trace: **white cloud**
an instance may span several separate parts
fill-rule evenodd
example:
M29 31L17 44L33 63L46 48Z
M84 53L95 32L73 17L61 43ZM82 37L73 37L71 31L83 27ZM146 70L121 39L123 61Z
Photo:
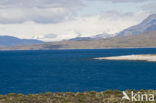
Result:
M144 7L142 7L144 11L147 11L151 13L152 14L156 13L156 2L153 2L149 3L145 5L142 6Z
M5 23L11 24L14 23L22 23L28 21L33 21L39 23L53 23L64 20L65 18L66 17L67 17L69 13L68 9L62 8L46 8L42 9L38 8L21 8L23 9L15 8L10 8L6 9L0 9L0 23L6 24Z
M118 32L128 27L139 23L145 18L149 15L148 14L142 11L138 12L134 14L131 13L127 14L122 14L117 12L111 11L113 12L105 12L101 14L97 15L89 16L83 16L75 17L75 18L71 20L67 20L63 22L52 24L41 24L33 22L27 22L20 24L0 24L0 34L3 35L7 35L14 36L22 38L33 38L42 40L47 41L55 41L72 38L79 36L81 33L81 36L85 37L87 36L91 36L103 33L113 34Z
M131 2L138 2L151 1L155 1L153 0L100 0L98 1L103 1L116 2L124 2L122 3ZM94 1L96 0L91 0Z
M75 13L75 10L79 10L83 5L80 0L1 0L0 3L0 23L8 24L15 23L22 23L28 21L33 21L37 23L54 23L62 21L71 18L69 17Z
M18 7L23 8L30 8L35 7L40 8L44 8L55 7L53 8L62 7L72 8L75 7L73 8L80 6L81 4L80 0L1 0L0 3L1 7L6 8L14 8Z

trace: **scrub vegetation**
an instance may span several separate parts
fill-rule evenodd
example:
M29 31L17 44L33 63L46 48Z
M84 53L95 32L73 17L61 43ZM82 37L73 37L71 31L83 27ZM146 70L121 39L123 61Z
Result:
M54 93L48 92L44 94L41 93L37 94L28 94L26 95L22 94L18 94L12 93L5 95L0 95L0 103L150 103L148 102L150 101L140 101L134 102L127 100L122 100L123 95L121 91L115 90L107 90L103 92L89 91L91 92L72 92L58 93ZM156 91L154 90L141 90L140 93L144 93L149 94L151 93L156 95ZM127 95L130 96L131 90L126 90ZM136 93L139 91L133 90ZM154 102L150 102L151 103L156 103Z

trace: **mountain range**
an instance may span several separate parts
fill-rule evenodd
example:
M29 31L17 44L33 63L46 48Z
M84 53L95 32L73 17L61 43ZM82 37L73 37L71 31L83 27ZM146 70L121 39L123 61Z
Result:
M12 40L7 39L7 44L3 43L6 45L15 45L9 48L1 48L1 50L6 50L6 49L10 50L14 49L15 50L28 50L33 49L38 50L43 49L41 50L57 49L93 49L112 48L138 48L143 47L141 48L152 47L156 47L156 14L153 14L148 17L139 24L128 28L124 30L119 33L114 37L105 37L105 34L100 34L95 36L89 37L79 37L68 40L60 41L56 42L52 42L44 43L41 41L31 40L27 40L23 39L18 42ZM23 44L20 46L16 44L20 44L18 43ZM0 41L1 45L2 44L1 42L1 38ZM11 40L13 42L8 42ZM16 39L18 38L13 38ZM24 43L24 47L23 45ZM28 44L30 45L27 45Z
M91 40L95 40L96 38L96 40L108 38L113 37L113 36L109 34L104 33L102 34L98 34L93 36L87 37L78 37L70 39L68 40L71 41L80 41Z
M156 30L156 14L153 14L151 15L144 20L139 24L128 28L114 35L119 36L123 36L134 35L144 33L149 31L153 31ZM113 35L110 35L105 33L103 34L99 34L94 36L88 37L78 37L70 39L71 40L75 40L80 41L87 40L102 39L113 37Z
M156 30L156 14L153 14L151 15L139 24L128 28L124 30L117 34L117 36L125 36L139 34L150 31L152 31Z
M0 36L0 47L8 47L15 46L26 45L39 44L43 44L44 42L39 40L31 39L20 39L15 37L9 36Z

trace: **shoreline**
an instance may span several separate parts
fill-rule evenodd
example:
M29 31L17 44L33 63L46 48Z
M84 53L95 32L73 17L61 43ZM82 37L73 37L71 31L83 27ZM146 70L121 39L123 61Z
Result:
M43 51L56 50L102 50L115 49L156 49L156 47L125 47L121 48L97 48L93 49L87 48L89 49L82 49L84 48L80 49L69 49L71 48L67 49L0 49L0 53L2 51L41 51L39 50Z
M138 61L145 61L152 62L156 62L156 54L143 54L145 55L141 54L143 55L129 55L117 56L105 57L101 57L95 58L93 59L102 60L125 60Z

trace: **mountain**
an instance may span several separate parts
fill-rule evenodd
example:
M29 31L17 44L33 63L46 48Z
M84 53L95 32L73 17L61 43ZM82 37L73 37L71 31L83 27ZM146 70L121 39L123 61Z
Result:
M71 41L83 41L90 40L103 39L113 37L113 36L109 34L104 33L102 34L98 34L93 36L87 37L78 37L70 39L68 40Z
M113 37L113 35L105 33L101 34L100 34L90 37L93 39L104 39L108 38Z
M141 23L132 27L130 27L121 32L116 36L115 37L111 37L108 35L104 34L100 34L95 36L89 37L78 37L68 40L60 41L56 42L52 42L41 44L43 43L42 41L32 40L20 39L13 37L5 36L1 36L0 39L0 46L12 46L14 47L4 48L0 48L2 50L41 50L60 49L94 49L113 48L144 48L155 47L156 49L156 14L152 14L154 15L151 15L147 18ZM111 36L113 36L112 34ZM108 36L110 37L107 37ZM30 45L31 44L33 45ZM20 46L21 45L23 46Z
M145 32L152 31L156 30L156 14L153 14L151 15L144 20L139 24L128 28L124 30L117 34L115 35L118 36L125 36L132 35L141 34ZM69 41L83 41L94 40L99 39L97 40L102 39L104 39L113 37L115 34L113 35L108 34L104 33L103 34L99 34L94 36L88 37L81 37L79 36L75 38L69 39Z
M13 46L26 45L39 44L43 44L44 42L39 40L29 39L20 39L15 37L9 36L0 36L0 47L8 47Z
M69 41L81 41L92 40L92 38L90 37L77 37L75 38L69 39Z
M55 49L95 49L112 48L143 48L156 47L156 31L150 31L148 32L147 32L140 34L125 36L120 36L114 37L103 39L97 39L86 41L68 41L54 42L47 44L50 45L59 45L60 47Z
M140 34L145 32L152 31L156 30L156 14L153 14L151 15L144 20L144 21L139 24L128 28L124 30L117 34L117 36L124 36L131 35Z
M35 45L21 46L9 48L1 48L1 50L32 50L43 50L60 49L95 49L112 48L145 48L156 47L156 31L151 31L144 33L140 34L125 36L119 36L103 39L86 40L82 41L72 40L74 41L65 40L67 41L51 42L39 45Z

